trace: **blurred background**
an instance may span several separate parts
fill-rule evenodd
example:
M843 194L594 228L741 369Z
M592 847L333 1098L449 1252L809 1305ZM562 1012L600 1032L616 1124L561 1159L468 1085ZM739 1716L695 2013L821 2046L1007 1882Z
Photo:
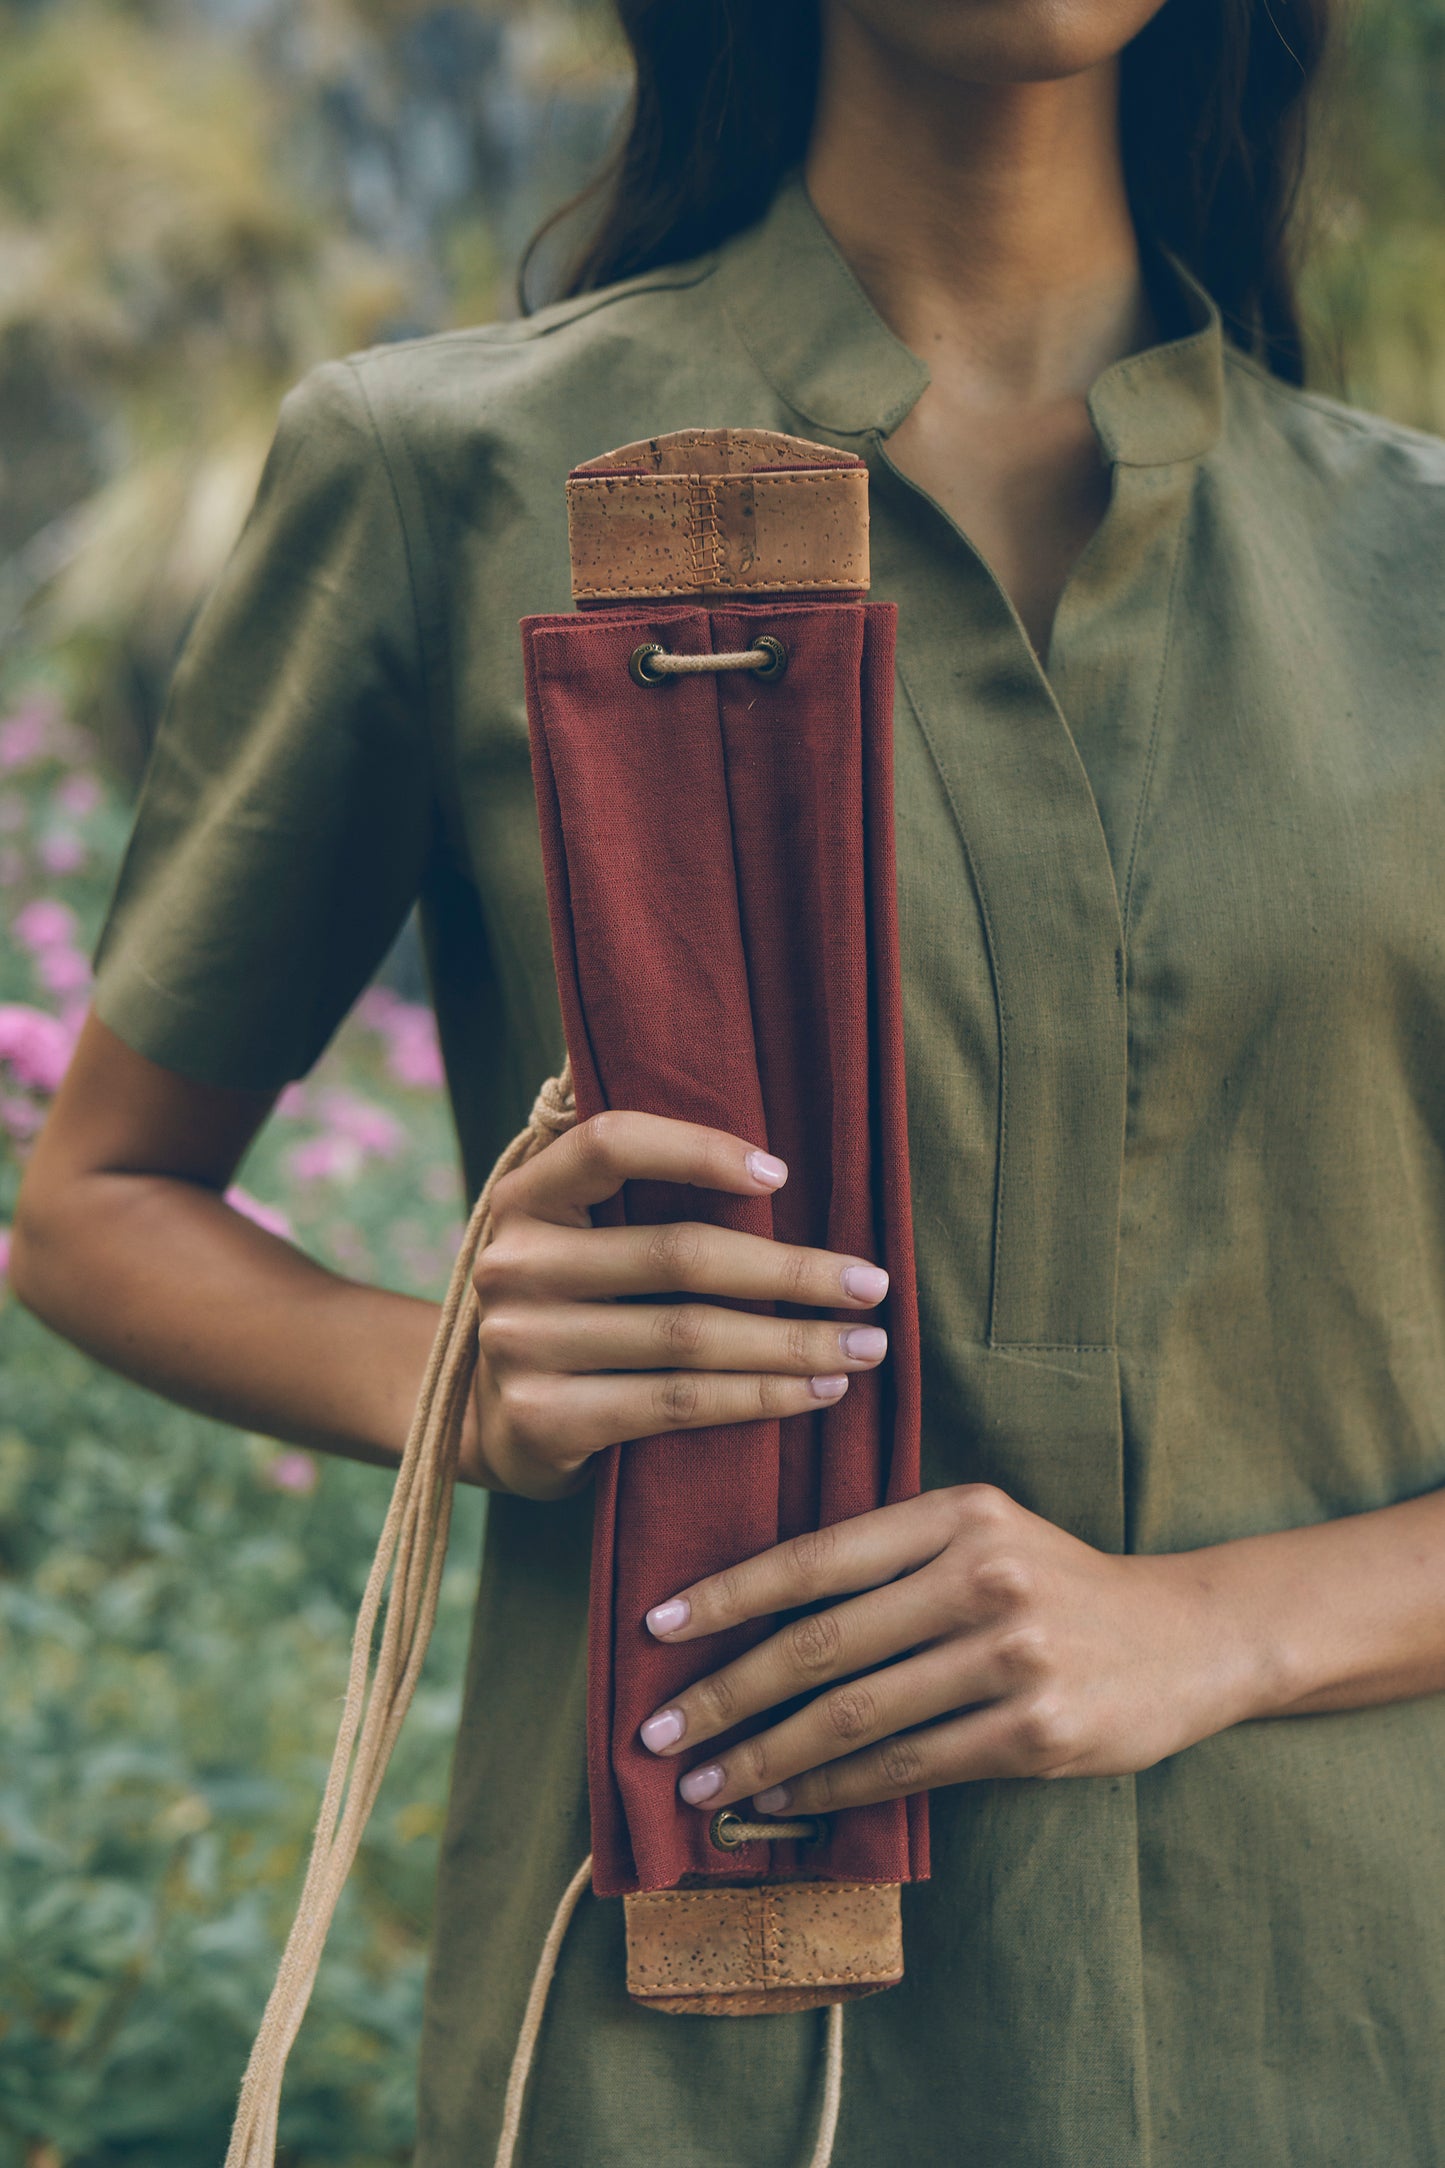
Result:
M602 0L466 0L0 0L0 1224L0 2168L189 2168L222 2158L238 2076L288 1922L341 1699L350 1626L385 1502L385 1478L188 1418L106 1375L51 1339L3 1293L4 1235L24 1154L64 1068L88 991L87 961L176 649L244 517L284 390L315 361L368 344L515 312L515 264L531 228L588 176L614 135L627 91ZM1316 145L1307 294L1314 384L1412 425L1445 433L1445 0L1356 0ZM480 1500L463 1499L429 1670L348 1894L290 2072L282 2125L286 2168L405 2163L430 1894L480 1534ZM310 1079L291 1089L243 1171L234 1201L344 1270L439 1293L459 1230L461 1202L431 1020L411 940L404 940Z

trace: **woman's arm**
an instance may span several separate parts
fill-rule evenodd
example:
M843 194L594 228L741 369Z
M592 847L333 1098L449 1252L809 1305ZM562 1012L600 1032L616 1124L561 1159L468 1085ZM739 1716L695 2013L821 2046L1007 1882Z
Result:
M61 1334L101 1361L172 1399L242 1427L350 1457L384 1463L398 1459L436 1326L435 1305L343 1279L227 1206L222 1193L273 1103L269 1095L199 1084L141 1057L92 1016L88 1021L24 1178L14 1229L11 1276L18 1298Z
M161 1394L237 1425L358 1459L394 1464L405 1440L438 1318L436 1305L341 1278L229 1208L222 1193L271 1105L270 1095L200 1085L139 1056L92 1016L27 1170L16 1218L10 1273L19 1298L67 1339ZM743 1140L685 1123L625 1112L604 1115L557 1139L498 1186L493 1202L494 1241L477 1268L481 1356L458 1469L464 1479L545 1499L577 1489L597 1451L628 1438L802 1411L842 1396L850 1374L877 1366L887 1338L877 1327L756 1315L692 1296L799 1303L866 1314L884 1295L888 1277L865 1260L798 1248L711 1226L592 1228L588 1211L634 1178L666 1179L752 1196L778 1188L787 1170Z
M1117 1556L1096 1551L987 1485L930 1492L766 1552L657 1606L647 1623L662 1639L687 1640L795 1607L821 1604L648 1719L641 1736L657 1752L678 1754L803 1693L808 1706L682 1777L683 1798L710 1809L752 1795L764 1813L824 1811L977 1778L1122 1774L1136 1771L1244 1719L1340 1711L1445 1691L1445 1491L1333 1522L1173 1554Z

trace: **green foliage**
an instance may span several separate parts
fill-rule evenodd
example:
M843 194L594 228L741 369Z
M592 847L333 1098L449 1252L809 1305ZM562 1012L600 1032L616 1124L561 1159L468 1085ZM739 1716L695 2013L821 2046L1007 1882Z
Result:
M0 2168L192 2168L222 2159L237 2085L294 1904L345 1684L351 1625L387 1498L383 1472L278 1448L169 1407L61 1345L0 1290L0 2071ZM429 1664L337 1925L288 2082L282 2125L288 2168L375 2168L409 2159L416 2046L431 1892L480 1539L481 1499L463 1496ZM312 1253L410 1291L437 1292L457 1241L459 1192L449 1120L434 1085L399 1082L434 1063L424 1013L373 994L254 1150L243 1180L289 1218ZM94 933L126 816L57 712L33 697L1 723L0 884L7 926L0 961L0 1015L71 1030L85 995L82 941ZM8 1217L29 1135L46 1096L13 1030L14 1059L0 1061L0 1224Z
M1445 0L1364 0L1344 17L1332 84L1318 133L1313 211L1305 230L1313 241L1303 281L1316 381L1355 402L1417 427L1445 434Z

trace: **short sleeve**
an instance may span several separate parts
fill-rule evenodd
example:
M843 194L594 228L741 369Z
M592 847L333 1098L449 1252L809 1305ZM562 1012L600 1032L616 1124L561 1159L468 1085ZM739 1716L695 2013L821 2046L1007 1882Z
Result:
M130 841L97 951L96 1014L135 1051L202 1082L271 1090L308 1070L393 940L420 886L432 832L435 799L416 608L397 500L357 370L335 362L314 371L287 397L246 528L184 647L146 776Z

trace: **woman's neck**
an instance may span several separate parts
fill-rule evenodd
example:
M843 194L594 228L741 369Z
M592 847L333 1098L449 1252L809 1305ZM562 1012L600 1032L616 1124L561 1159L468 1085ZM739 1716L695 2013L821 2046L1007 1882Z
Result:
M962 83L883 42L844 7L828 7L817 117L804 171L811 199L881 315L910 348L981 407L1013 407L1083 395L1102 368L1146 342L1152 333L1118 141L1118 63L1111 61L1057 81Z
M885 322L930 369L930 384L889 438L888 458L932 496L986 558L1040 656L1047 658L1055 613L1071 569L1105 514L1110 486L1085 401L1098 374L1154 337L1119 146L1117 61L1038 81L967 82L888 45L839 0L827 7L819 106L804 173L812 201Z

